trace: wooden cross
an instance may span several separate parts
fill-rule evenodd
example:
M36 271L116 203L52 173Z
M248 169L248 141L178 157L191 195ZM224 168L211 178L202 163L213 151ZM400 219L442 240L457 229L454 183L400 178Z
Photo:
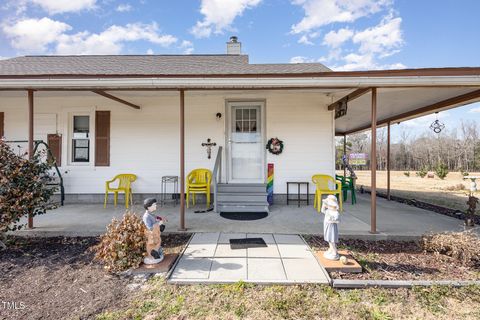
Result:
M211 148L214 146L216 146L216 143L213 142L212 143L210 138L208 138L206 143L202 143L201 145L205 147L207 147L207 151L208 159L211 159Z

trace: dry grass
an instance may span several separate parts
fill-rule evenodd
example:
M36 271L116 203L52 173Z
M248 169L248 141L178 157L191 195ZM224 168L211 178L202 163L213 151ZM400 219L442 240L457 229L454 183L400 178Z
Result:
M474 286L457 289L446 287L440 287L390 290L384 289L348 290L335 290L327 286L313 285L278 286L263 286L251 285L241 282L230 285L201 285L181 286L167 285L162 278L154 278L149 281L146 289L137 297L128 310L100 315L97 319L107 320L114 319L289 319L458 319L478 319L480 315L480 287Z
M471 231L466 231L464 232L450 232L427 235L422 239L422 247L428 252L433 252L437 254L444 254L454 258L465 266L480 266L480 237Z
M403 171L391 171L391 193L392 195L408 199L414 199L441 206L463 211L467 210L467 190L462 190L462 185L468 189L470 184L470 180L463 180L463 175L459 172L452 172L443 180L436 177L432 178L416 176L413 170L409 177L405 176ZM387 176L386 171L377 171L377 189L385 194L387 185ZM363 185L369 187L370 185L370 171L356 171L357 177L357 186ZM480 173L469 173L472 175L480 175ZM337 171L338 174L343 174L343 171ZM480 192L477 192L476 196L480 197Z

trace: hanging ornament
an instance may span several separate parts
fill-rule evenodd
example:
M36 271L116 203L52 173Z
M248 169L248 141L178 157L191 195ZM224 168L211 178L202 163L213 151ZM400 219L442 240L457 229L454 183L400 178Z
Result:
M436 133L438 134L439 133L445 128L445 125L441 122L438 120L438 116L437 117L435 121L430 125L430 129L431 129ZM436 111L437 116L438 115L438 111L437 113Z

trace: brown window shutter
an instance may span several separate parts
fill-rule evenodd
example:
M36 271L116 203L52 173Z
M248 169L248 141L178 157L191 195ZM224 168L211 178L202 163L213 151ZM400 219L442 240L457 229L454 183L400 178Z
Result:
M110 166L110 111L96 111L95 124L95 166Z
M47 137L47 143L52 154L55 159L57 166L61 166L61 158L62 140L60 135L56 134L48 134ZM52 161L50 154L48 161Z
M0 139L4 137L4 112L0 112Z

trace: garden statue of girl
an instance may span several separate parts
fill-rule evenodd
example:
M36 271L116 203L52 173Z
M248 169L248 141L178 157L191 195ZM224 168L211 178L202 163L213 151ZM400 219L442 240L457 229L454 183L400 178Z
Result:
M339 256L336 245L338 241L339 205L338 206L337 198L333 195L329 195L322 203L321 212L325 214L324 221L324 240L329 243L329 248L324 254L324 258L331 260L339 260Z
M152 198L148 198L144 200L144 207L146 210L144 214L142 219L144 223L146 228L145 235L147 239L146 248L147 253L144 259L144 264L156 264L160 262L164 259L164 254L163 249L161 246L161 233L165 228L164 222L167 220L159 216L154 215L153 211L156 211L157 207L157 203L156 199Z

